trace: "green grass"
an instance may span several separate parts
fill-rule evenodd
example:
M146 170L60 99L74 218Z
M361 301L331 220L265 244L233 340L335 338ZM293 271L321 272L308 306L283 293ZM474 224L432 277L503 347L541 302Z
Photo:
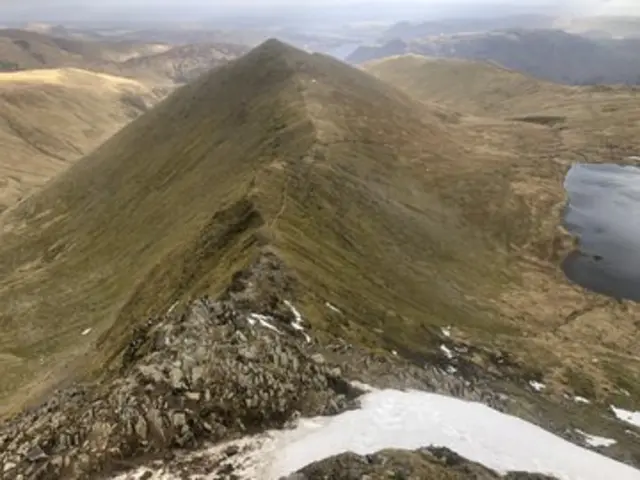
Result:
M547 148L557 140L552 129L522 122L462 118L451 124L435 111L382 81L327 57L307 53L270 41L244 57L180 89L34 195L0 217L0 360L0 398L13 410L62 380L103 374L116 364L131 328L179 300L223 289L233 274L266 248L280 256L299 282L294 300L313 326L309 334L319 338L336 336L377 350L396 348L418 359L437 348L439 326L452 325L473 345L508 351L530 371L549 373L563 365L565 354L585 345L583 357L568 357L573 368L596 347L592 329L580 330L570 339L553 334L567 305L587 301L584 293L570 288L548 261L561 253L557 244L558 207L564 203L562 180L568 163L549 161ZM326 312L326 300L344 312L340 320ZM94 329L86 338L79 335L86 327Z

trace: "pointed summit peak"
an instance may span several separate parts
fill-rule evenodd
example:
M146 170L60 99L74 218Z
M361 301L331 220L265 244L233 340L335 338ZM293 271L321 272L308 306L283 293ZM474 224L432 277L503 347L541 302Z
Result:
M292 56L306 55L306 52L275 38L270 38L257 46L246 55L247 58L258 59L276 59L289 58Z
M296 48L274 37L268 39L261 44L259 44L255 49L268 49L275 50L273 49L288 50L297 50Z

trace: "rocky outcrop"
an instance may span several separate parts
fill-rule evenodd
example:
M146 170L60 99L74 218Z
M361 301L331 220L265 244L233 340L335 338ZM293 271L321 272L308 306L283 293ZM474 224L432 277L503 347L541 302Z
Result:
M364 456L348 453L332 457L312 464L287 477L283 480L386 480L390 479L419 480L425 479L438 480L555 480L545 475L517 472L510 472L505 477L477 463L472 462L450 450L446 448L429 447L414 451L396 450L387 450Z
M251 302L258 297L246 289L258 283L262 275L275 275L273 261L266 257L252 270L256 274L234 279L235 288L217 301L202 297L181 312L179 307L158 319L151 319L135 331L124 353L121 375L100 384L74 387L57 393L45 404L19 416L0 428L0 464L3 479L73 479L88 478L136 466L136 460L161 458L175 449L190 449L271 428L281 428L298 415L309 416L335 414L354 406L359 392L342 378L340 370L318 361L305 351L306 339L287 330L295 320L293 312L285 313L288 306L272 299L273 304Z

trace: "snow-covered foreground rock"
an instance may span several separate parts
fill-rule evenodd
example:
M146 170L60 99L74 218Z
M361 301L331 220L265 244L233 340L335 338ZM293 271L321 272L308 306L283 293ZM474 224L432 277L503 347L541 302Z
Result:
M350 451L363 455L390 448L411 450L430 445L444 446L471 460L482 464L500 473L511 471L523 471L546 474L562 480L601 480L609 477L618 480L640 480L640 471L569 442L519 418L503 414L479 403L465 401L446 396L415 391L374 390L362 396L362 408L331 417L319 417L301 420L296 429L273 432L256 437L252 441L243 440L244 445L254 444L234 459L234 474L244 479L276 480L312 463L340 453ZM172 477L156 472L155 478L167 479Z

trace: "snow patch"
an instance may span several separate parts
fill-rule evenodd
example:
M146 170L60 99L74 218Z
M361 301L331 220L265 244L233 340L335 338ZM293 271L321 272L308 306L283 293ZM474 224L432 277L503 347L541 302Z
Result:
M531 380L533 381L529 381L529 385L536 391L539 392L545 389L546 387L546 385L542 383L535 381Z
M224 461L235 465L238 480L276 480L312 463L334 455L350 451L363 455L390 448L415 449L431 445L444 446L473 461L478 462L501 473L509 471L525 471L550 475L562 480L599 480L612 477L618 480L640 480L640 471L583 447L578 446L519 418L504 414L485 405L442 395L417 391L379 390L363 385L369 392L361 397L361 407L333 417L304 418L299 420L295 429L270 432L241 440L244 446L239 453ZM201 458L215 458L230 445L224 444L197 454ZM151 480L178 480L160 471L155 473ZM602 444L603 438L584 435L586 439ZM112 480L124 480L131 477L120 476Z
M636 480L640 478L640 471L569 442L521 419L501 413L482 404L436 394L415 391L375 390L362 398L362 408L333 417L322 417L300 426L292 433L284 432L276 433L274 441L277 454L261 473L261 478L274 479L287 475L315 461L347 451L352 451L358 454L367 454L388 448L414 449L430 445L445 446L470 459L502 473L511 470L526 471L554 475L561 480L600 480L604 478L615 478L621 480Z
M618 441L611 439L604 437L592 435L588 434L581 430L576 429L576 432L583 436L586 444L592 447L608 447L614 445Z
M269 316L260 314L252 313L247 318L248 322L253 326L257 323L263 327L271 330L279 334L282 334L282 332L270 322L274 320L274 318Z
M336 307L330 303L328 302L326 302L325 305L331 310L336 313L340 314L343 312Z
M447 327L441 327L441 331L444 336L446 337L450 337L451 335L451 327L449 326L445 326Z
M640 411L633 412L612 406L611 407L614 414L618 419L633 425L640 428Z
M454 354L446 345L442 344L440 345L440 349L445 355L448 359L452 359L454 356Z
M85 329L85 330L81 332L81 335L84 336L88 335L92 330L91 328L89 328Z
M291 324L294 329L301 332L304 336L307 342L307 343L311 343L311 339L308 334L306 334L304 327L302 324L303 318L301 314L292 304L292 303L286 300L284 302L294 315L294 319Z
M586 404L590 404L591 402L590 400L584 397L579 396L575 396L573 399L575 403Z

